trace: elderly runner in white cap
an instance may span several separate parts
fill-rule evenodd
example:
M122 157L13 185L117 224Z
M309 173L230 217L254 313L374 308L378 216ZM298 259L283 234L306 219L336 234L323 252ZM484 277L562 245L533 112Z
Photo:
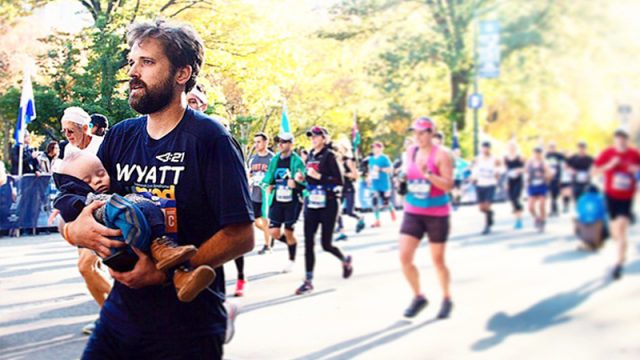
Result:
M68 140L70 144L65 147L64 154L65 157L70 154L82 150L87 150L96 155L102 141L102 138L97 136L92 136L89 130L89 125L91 118L88 113L79 107L70 107L65 110L61 120L62 129L61 130Z

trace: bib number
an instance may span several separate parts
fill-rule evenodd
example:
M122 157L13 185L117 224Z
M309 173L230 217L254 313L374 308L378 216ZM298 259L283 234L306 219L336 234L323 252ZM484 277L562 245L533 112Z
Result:
M380 173L378 169L377 168L373 168L375 169L372 169L370 175L372 180L378 180L380 176Z
M276 201L282 203L288 203L292 201L293 199L293 191L286 184L280 184L276 185Z
M258 172L254 173L252 178L253 180L253 185L256 186L260 186L265 176L265 173L263 172Z
M629 174L623 173L615 173L613 177L612 183L612 187L614 190L623 191L628 191L632 189L633 182L632 178Z
M581 183L585 183L589 182L589 172L585 171L580 171L576 173L576 182Z
M428 180L412 180L408 182L408 186L407 188L409 193L413 195L417 199L426 199L430 196L431 184Z
M326 207L326 191L321 188L317 188L310 191L308 199L308 207L311 209L321 209Z
M520 173L518 169L512 169L508 171L508 177L512 179L515 179L519 177L520 175Z
M532 180L532 183L530 183L534 186L541 186L545 184L543 183L545 183L543 179L541 179L537 178L537 179Z

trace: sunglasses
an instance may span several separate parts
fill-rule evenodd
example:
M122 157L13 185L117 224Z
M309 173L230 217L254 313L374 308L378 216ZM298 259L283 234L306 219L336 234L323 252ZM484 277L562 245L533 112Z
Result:
M61 131L63 135L68 135L66 136L74 134L75 131L73 130L63 128Z
M279 144L290 144L291 142L291 140L281 140L280 139Z

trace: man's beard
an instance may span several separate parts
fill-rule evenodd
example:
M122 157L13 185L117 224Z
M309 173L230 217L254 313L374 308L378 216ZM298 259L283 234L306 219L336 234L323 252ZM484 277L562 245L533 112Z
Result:
M153 88L148 87L144 82L137 78L130 79L130 87L137 85L144 85L144 94L135 98L132 95L130 90L129 99L129 104L135 111L141 114L150 114L155 113L167 107L172 99L174 90L174 86L172 86L172 82L173 76L169 76L157 86Z

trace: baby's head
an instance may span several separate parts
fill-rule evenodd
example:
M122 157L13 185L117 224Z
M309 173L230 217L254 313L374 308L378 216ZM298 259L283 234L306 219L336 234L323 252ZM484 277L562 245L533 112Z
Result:
M110 178L106 170L97 156L87 151L80 151L71 154L65 157L59 170L59 173L69 175L78 178L86 183L97 193L104 193L108 191L110 186Z

